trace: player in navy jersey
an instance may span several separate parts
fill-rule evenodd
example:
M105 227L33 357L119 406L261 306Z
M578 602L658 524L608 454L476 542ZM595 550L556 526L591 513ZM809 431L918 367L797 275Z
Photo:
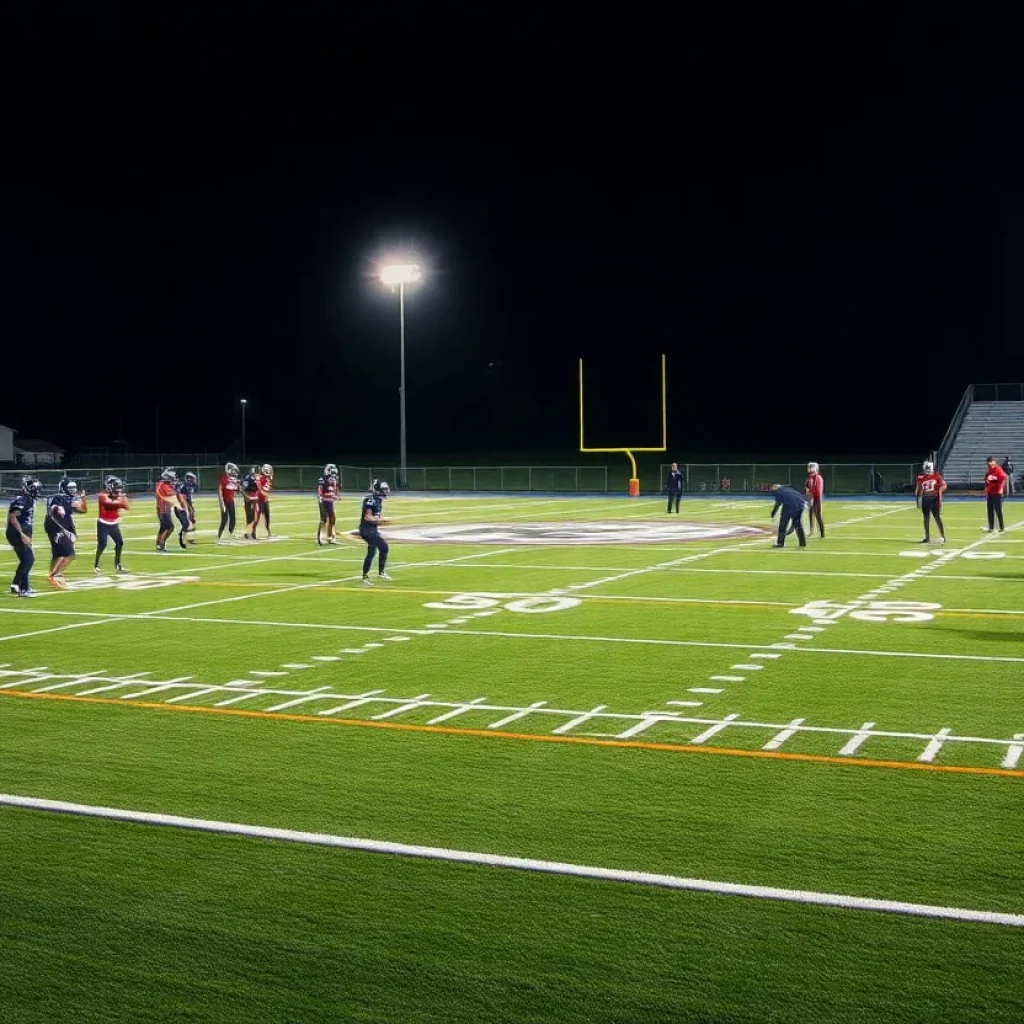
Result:
M65 588L64 573L75 557L75 545L77 538L77 532L73 519L73 514L87 511L87 506L84 493L79 496L77 484L65 477L60 481L58 493L49 498L44 528L51 545L51 566L47 577L50 584L59 589Z
M334 505L338 494L338 470L335 464L327 464L324 469L324 475L318 479L318 500L320 520L317 532L317 544L323 546L322 535L326 534L326 544L337 544L336 531L336 517Z
M391 580L385 571L389 548L388 543L379 533L378 526L386 524L390 521L382 517L382 507L390 492L388 484L374 480L370 492L362 501L360 521L358 531L361 538L367 543L368 549L363 564L363 582L367 585L372 585L369 575L375 555L379 553L378 578L384 580Z
M11 501L8 513L5 534L7 540L14 550L18 558L18 566L10 588L13 595L27 598L34 596L29 583L29 574L34 562L32 542L34 503L42 494L41 484L34 477L26 476L22 482L21 492Z
M196 474L191 472L185 472L183 480L175 483L175 488L180 500L180 506L174 510L180 526L179 541L181 547L186 548L185 534L189 534L188 543L195 544L195 538L190 534L195 531L196 518L193 499L198 490L198 482Z

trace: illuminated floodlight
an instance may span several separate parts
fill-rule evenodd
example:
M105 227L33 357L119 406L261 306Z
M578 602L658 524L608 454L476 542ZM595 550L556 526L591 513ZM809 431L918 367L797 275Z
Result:
M420 280L422 275L418 264L399 264L383 266L380 270L380 279L385 285L394 286L407 284Z

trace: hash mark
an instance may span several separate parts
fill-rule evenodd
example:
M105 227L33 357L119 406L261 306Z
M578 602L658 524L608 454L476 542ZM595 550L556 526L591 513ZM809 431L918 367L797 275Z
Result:
M870 735L870 730L874 729L876 723L872 721L864 723L858 733L849 740L839 752L840 756L849 756L853 755Z
M547 701L540 701L532 704L527 708L516 712L496 722L489 724L487 728L496 729L525 717L532 711L546 705Z
M1009 745L1008 752L1001 765L1002 768L1012 769L1016 768L1024 751L1024 743L1015 743ZM1020 741L1024 741L1024 733L1019 733L1014 735L1014 739Z
M781 731L767 743L762 749L765 750L775 750L780 747L797 732L796 727L802 724L806 720L803 718L797 718L792 720L787 728Z
M722 720L689 741L692 744L702 744L715 735L724 729L733 721L739 717L738 713L734 713L727 716Z

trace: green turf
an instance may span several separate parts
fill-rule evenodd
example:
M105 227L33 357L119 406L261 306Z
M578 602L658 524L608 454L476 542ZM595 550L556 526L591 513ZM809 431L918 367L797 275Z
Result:
M8 599L0 613L0 791L25 796L715 880L1024 914L1019 828L1024 778L1011 774L1024 729L1019 700L1024 654L1024 507L1010 504L1005 535L980 534L980 502L947 504L948 548L921 552L919 515L910 504L830 502L827 538L773 552L766 536L629 544L648 522L766 525L769 502L689 502L671 519L656 500L393 498L392 582L363 587L358 543L317 548L311 500L280 496L274 508L282 539L215 548L207 531L188 552L152 553L150 511L141 502L126 524L128 580L93 576L85 528L67 592L48 589L35 602ZM7 1021L1015 1021L1024 998L1020 929L706 895L192 833L1 808L0 1020ZM530 546L403 541L399 526L614 523L614 545ZM918 622L863 621L870 601L931 603ZM812 601L857 602L827 626L795 612ZM871 766L866 761L996 770L996 774L961 774ZM631 748L531 740L556 737L631 741ZM862 727L909 735L869 736L849 755L840 752ZM787 760L733 756L718 749L809 756ZM209 500L199 503L201 527L215 518Z

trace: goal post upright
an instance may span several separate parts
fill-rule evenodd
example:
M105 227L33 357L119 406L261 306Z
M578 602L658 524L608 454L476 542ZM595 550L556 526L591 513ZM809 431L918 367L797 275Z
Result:
M583 362L581 357L578 362L579 414L580 440L579 452L584 453L623 453L630 459L631 475L629 482L629 496L639 496L639 481L636 461L634 453L663 453L667 451L667 390L666 357L662 353L661 360L661 405L662 435L660 447L589 447L585 445L584 393Z

